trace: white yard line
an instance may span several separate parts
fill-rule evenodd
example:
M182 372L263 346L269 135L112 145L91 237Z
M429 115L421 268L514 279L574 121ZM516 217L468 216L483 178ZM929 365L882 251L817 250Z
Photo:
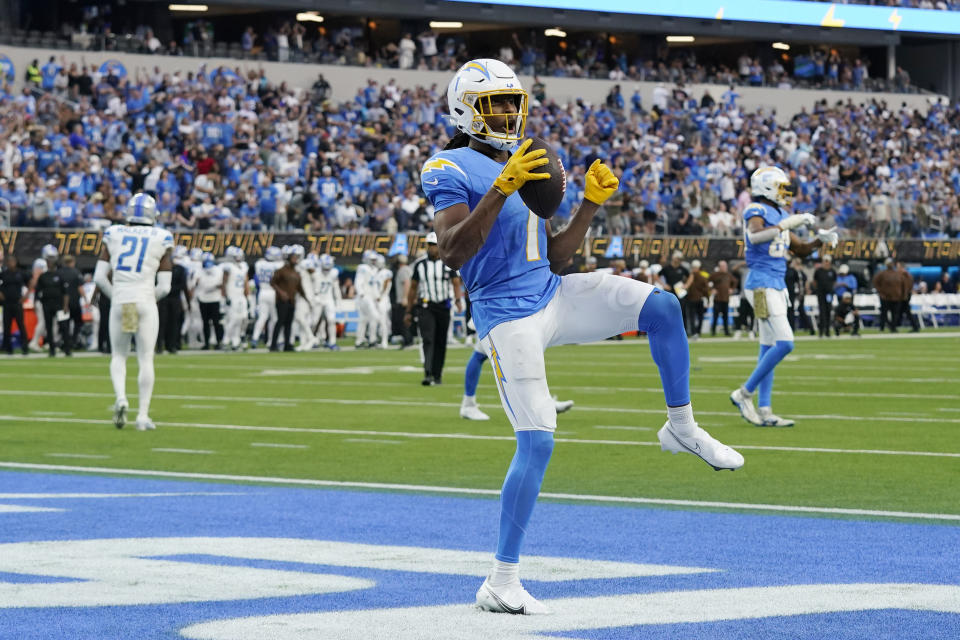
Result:
M384 490L420 493L434 493L466 495L499 496L499 489L485 489L406 484L341 481L261 476L237 475L98 467L87 467L10 462L0 462L0 468L156 477L298 485L309 486ZM541 498L581 502L673 506L695 508L716 508L751 511L859 516L883 518L908 519L960 522L960 514L949 514L788 505L686 500L655 498L608 496L545 492L540 494Z
M182 404L180 408L189 409L225 409L227 405L209 404Z
M251 442L250 447L273 448L296 449L308 449L310 445L295 444L273 443Z
M201 455L210 455L216 453L215 451L209 450L184 449L180 448L152 448L151 450L155 452L168 453L196 454Z
M33 506L10 505L0 504L0 514L9 513L18 513L16 514L26 513L62 512L66 510L58 508L33 507Z
M267 407L285 407L289 408L298 406L298 402L292 401L257 401L254 403L258 406Z
M75 412L55 411L32 411L30 412L32 415L43 416L73 416Z
M45 457L62 458L94 459L108 459L112 456L107 455L95 454L69 453L61 453L55 452L53 453L45 453Z
M387 444L405 444L405 441L384 439L378 438L345 438L343 442L360 443Z
M488 441L515 441L515 436L503 436L457 433L381 431L365 429L338 429L285 427L275 426L223 424L184 422L157 422L158 427L191 428L236 431L251 431L333 435L363 436L379 438L442 439ZM865 454L880 455L960 458L960 452L941 452L875 449L851 449L816 447L797 447L739 444L729 445L742 450L761 450L806 453ZM640 446L659 447L659 442L651 441L594 439L558 437L554 440L559 443L611 446ZM65 422L101 425L106 421L86 419L65 419L61 420L0 415L0 420L22 420L38 422ZM173 449L154 449L154 451L189 452L200 452L203 450ZM206 453L215 453L211 451L202 451Z
M154 493L0 493L0 500L14 500L23 499L27 500L66 499L118 499L122 498L183 497L232 496L249 495L249 492L156 492Z

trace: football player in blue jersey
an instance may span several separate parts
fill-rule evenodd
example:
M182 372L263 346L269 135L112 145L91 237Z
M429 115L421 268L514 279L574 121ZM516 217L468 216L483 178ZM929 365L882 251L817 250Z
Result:
M743 285L743 292L753 308L759 327L760 348L757 366L745 383L731 394L730 398L746 421L756 426L789 427L794 425L794 421L773 415L771 399L775 367L793 350L793 335L788 316L789 300L785 279L788 251L799 257L805 257L824 244L836 246L839 238L834 228L817 230L814 242L803 242L791 231L802 226L814 226L817 218L811 214L790 214L785 210L791 202L790 182L782 170L771 165L755 170L750 179L752 202L743 212L745 228L745 257L749 273ZM759 389L758 407L753 406L753 392Z
M619 182L608 166L597 160L587 170L584 198L565 227L554 232L549 222L531 213L516 192L524 183L547 176L534 171L548 162L542 150L528 152L532 140L524 140L528 98L515 73L499 60L479 59L464 64L449 83L447 97L449 112L459 132L447 146L422 165L421 185L436 210L435 223L441 259L452 269L459 269L470 296L477 333L492 364L502 404L515 431L517 447L502 488L499 540L493 569L477 593L477 605L485 610L523 614L545 613L548 609L525 590L519 579L519 553L553 448L557 412L546 381L544 351L547 346L594 341L635 329L648 333L652 355L659 369L666 400L668 420L658 434L663 450L696 454L717 470L742 467L743 456L712 438L694 420L689 393L689 352L677 297L639 281L595 272L561 277L555 274L574 255L599 207L616 192Z

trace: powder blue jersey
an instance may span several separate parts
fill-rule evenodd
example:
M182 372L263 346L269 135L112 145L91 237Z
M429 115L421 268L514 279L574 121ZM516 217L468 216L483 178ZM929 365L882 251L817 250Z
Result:
M507 198L481 250L461 267L460 274L470 296L473 317L479 338L483 338L494 326L507 321L529 316L548 304L560 283L560 278L551 271L547 254L546 222L528 210L517 193ZM504 166L484 154L467 147L439 152L423 165L421 176L422 189L438 212L458 203L464 203L472 211L490 188Z
M770 241L754 244L745 236L745 257L749 272L743 287L749 289L763 288L786 289L785 279L787 252L790 245L790 230L784 230L776 237ZM774 206L754 201L744 209L743 218L746 230L749 219L758 216L762 217L767 227L774 226L789 215Z

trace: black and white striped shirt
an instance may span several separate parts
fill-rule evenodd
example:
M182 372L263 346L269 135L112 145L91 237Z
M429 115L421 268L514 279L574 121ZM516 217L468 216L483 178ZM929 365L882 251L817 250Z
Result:
M428 256L424 256L413 263L412 267L411 286L417 286L417 300L421 303L444 303L449 301L454 297L451 279L457 275L439 259L430 260Z

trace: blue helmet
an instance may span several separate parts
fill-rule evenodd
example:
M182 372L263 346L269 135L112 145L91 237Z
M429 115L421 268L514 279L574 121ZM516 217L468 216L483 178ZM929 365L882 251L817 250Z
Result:
M126 214L126 222L130 224L154 225L157 217L157 209L155 199L151 196L144 193L137 193L128 200Z

